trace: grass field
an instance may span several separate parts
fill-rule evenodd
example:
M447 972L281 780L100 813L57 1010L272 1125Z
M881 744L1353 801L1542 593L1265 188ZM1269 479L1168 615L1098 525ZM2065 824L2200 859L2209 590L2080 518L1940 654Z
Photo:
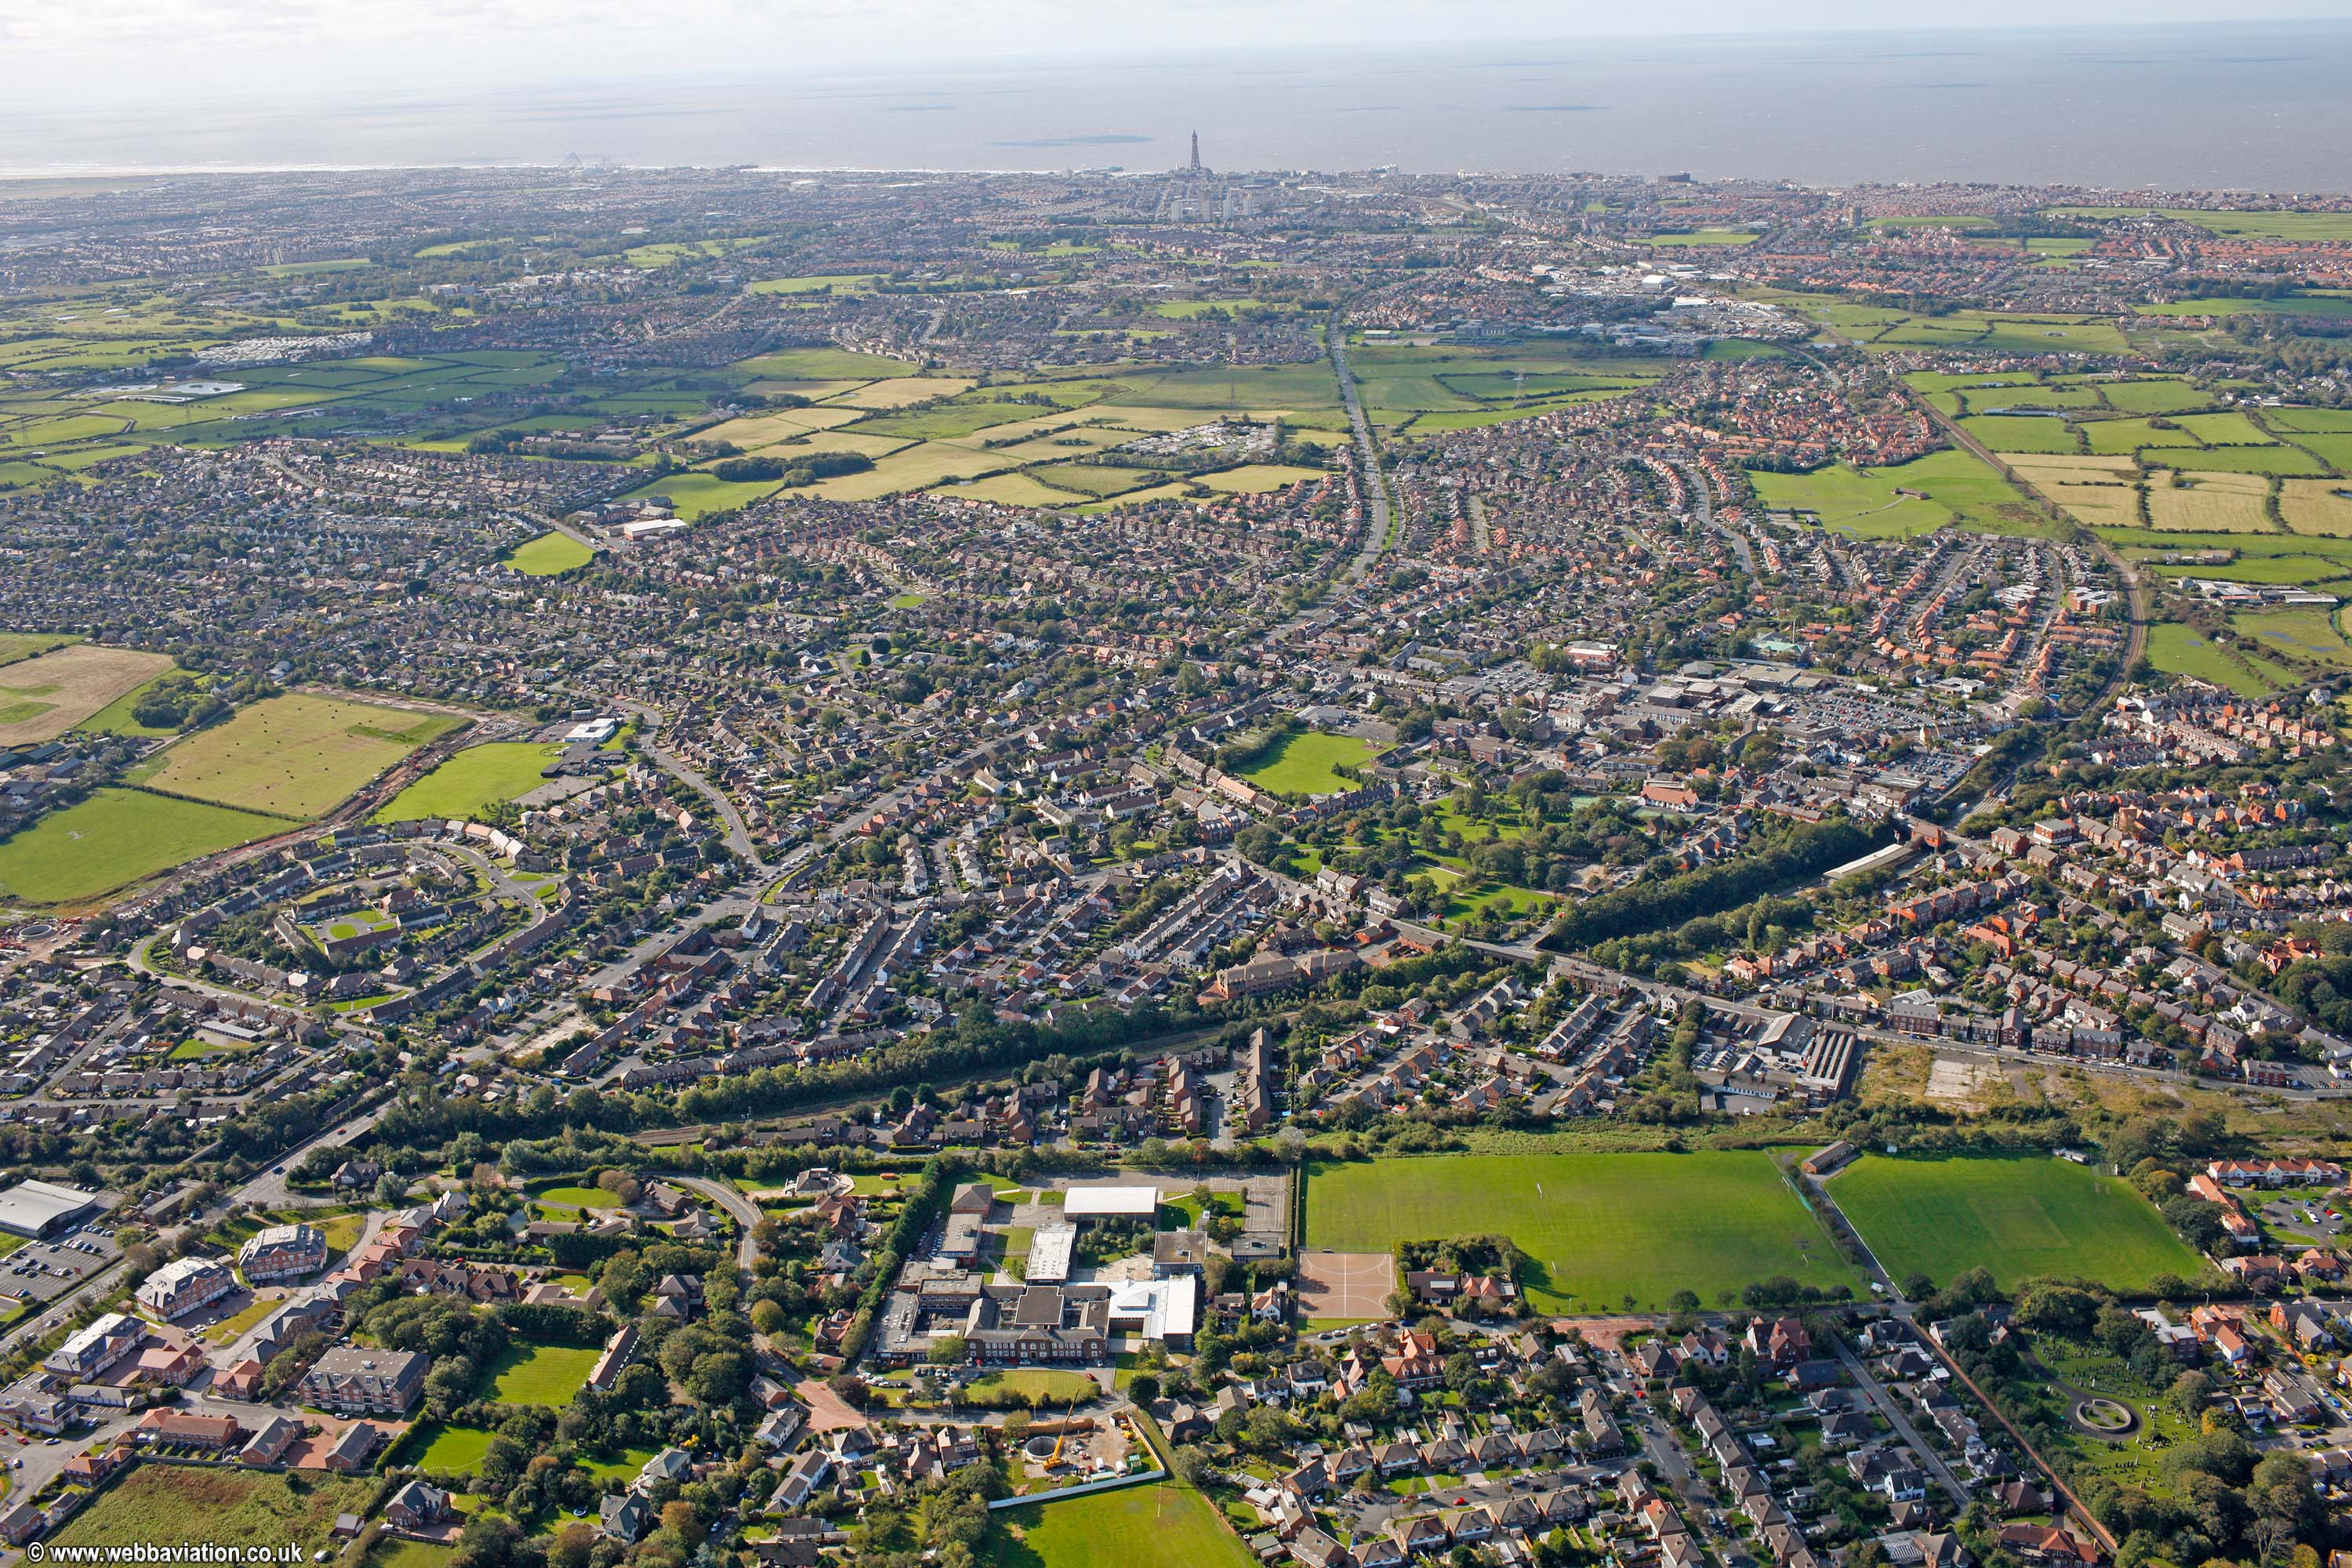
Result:
M64 810L44 817L0 845L0 894L36 904L71 903L119 889L190 859L285 830L284 821L211 805L172 799L136 790L105 789Z
M106 708L122 695L163 674L173 666L169 655L76 642L0 667L0 746L36 743L58 736Z
M2158 1274L2197 1279L2206 1267L2145 1199L2120 1180L2056 1158L1905 1160L1866 1156L1832 1179L1828 1190L1889 1274L1898 1279L1916 1270L1943 1285L1971 1266L1985 1266L2004 1289L2034 1276L2085 1278L2119 1291L2144 1290Z
M270 1474L251 1470L148 1464L115 1483L54 1537L61 1546L165 1545L266 1546L279 1551L291 1542L310 1551L328 1546L337 1513L360 1510L376 1485L373 1477L339 1477L312 1472Z
M1900 537L1933 531L1948 521L1943 510L1920 498L1895 496L1893 485L1879 482L1847 464L1833 464L1808 473L1781 473L1749 469L1748 476L1759 500L1767 509L1812 512L1827 529L1874 537Z
M2352 644L2348 646L2326 608L2300 607L2242 613L2231 617L2231 628L2253 638L2267 650L2301 659L2341 667L2352 666Z
M584 1385L602 1352L595 1348L510 1345L489 1370L489 1397L501 1403L532 1405L558 1408L567 1405Z
M1285 737L1243 771L1243 776L1261 788L1286 795L1341 795L1356 786L1353 782L1333 771L1333 763L1359 766L1370 761L1374 753L1370 744L1356 738L1307 731Z
M551 531L522 543L507 556L506 564L525 575L541 576L556 575L589 563L593 558L593 552L588 546L563 533Z
M976 1394L1022 1393L1043 1405L1088 1401L1100 1395L1101 1386L1094 1377L1083 1373L1045 1368L1014 1368L986 1373L970 1385Z
M1249 1568L1255 1559L1200 1493L1173 1480L1103 1492L1065 1501L1007 1509L994 1517L998 1527L978 1554L983 1568Z
M319 816L412 751L457 724L453 718L341 700L287 693L244 709L226 721L173 745L131 781L169 794L299 819Z
M2152 215L2197 226L2221 236L2305 240L2352 240L2352 213L2241 209L2219 210L2082 206L2063 206L2048 209L2053 216L2104 218L2143 218Z
M2150 662L2158 670L2200 679L2246 697L2265 696L2273 689L2271 682L2247 666L2231 651L2211 643L2192 626L2167 622L2150 628L2146 650Z
M1662 1310L1674 1291L1689 1288L1712 1305L1721 1293L1780 1274L1819 1287L1858 1286L1857 1278L1763 1152L1414 1157L1315 1167L1308 1181L1307 1245L1342 1251L1393 1251L1401 1242L1483 1232L1507 1234L1529 1258L1521 1283L1530 1303L1544 1310L1607 1311L1625 1305Z
M515 800L542 784L541 771L562 754L562 746L530 742L491 742L461 750L400 793L376 814L377 822L390 822L425 818L469 818L491 805Z
M400 1461L432 1474L472 1474L478 1469L495 1435L487 1429L466 1426L436 1426L402 1447Z
M0 668L77 642L80 638L68 634L0 632Z

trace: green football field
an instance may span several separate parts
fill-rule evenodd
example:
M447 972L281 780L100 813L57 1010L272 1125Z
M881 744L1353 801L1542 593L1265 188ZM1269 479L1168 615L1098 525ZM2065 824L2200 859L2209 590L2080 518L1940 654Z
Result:
M1866 1156L1831 1179L1826 1189L1893 1278L1923 1271L1940 1287L1970 1266L1987 1267L2004 1289L2034 1276L2082 1278L2121 1290L2143 1290L2160 1273L2195 1279L2206 1267L2145 1199L2122 1181L2053 1157L1903 1159Z
M1595 1312L1664 1308L1674 1292L1686 1288L1713 1306L1721 1294L1781 1274L1812 1286L1863 1288L1859 1277L1763 1152L1416 1156L1314 1167L1307 1186L1307 1246L1360 1253L1391 1251L1402 1242L1468 1234L1507 1234L1529 1260L1521 1282L1532 1305L1548 1311Z

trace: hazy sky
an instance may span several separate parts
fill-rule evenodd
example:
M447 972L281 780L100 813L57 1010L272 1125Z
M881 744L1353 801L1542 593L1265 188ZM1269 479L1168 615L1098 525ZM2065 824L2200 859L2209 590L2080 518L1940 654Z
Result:
M1610 36L2178 22L2230 16L2231 0L1949 0L1896 8L1883 0L1646 0L1639 5L1583 0L0 0L0 98L61 111L152 96L208 100L283 91L307 100L342 87L417 91L564 79L622 81L698 72L787 76L830 67L885 68L969 59L1262 46L1355 46ZM2352 0L2258 0L2253 8L2274 19L2352 18Z

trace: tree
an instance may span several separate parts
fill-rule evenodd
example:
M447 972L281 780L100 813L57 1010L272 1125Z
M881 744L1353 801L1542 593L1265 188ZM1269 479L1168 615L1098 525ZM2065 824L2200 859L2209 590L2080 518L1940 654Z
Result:
M963 1336L947 1333L934 1340L929 1352L929 1360L932 1364L945 1366L960 1364L969 1359L969 1346Z

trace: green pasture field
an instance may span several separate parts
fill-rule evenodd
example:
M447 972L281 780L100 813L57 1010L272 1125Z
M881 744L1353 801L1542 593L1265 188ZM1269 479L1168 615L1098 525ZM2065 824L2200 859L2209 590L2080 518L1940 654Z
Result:
M0 894L35 904L75 903L121 888L193 858L270 836L287 828L285 821L213 805L169 798L136 790L101 789L75 805L45 816L0 844Z
M2108 405L2117 410L2140 415L2166 415L2211 407L2213 399L2186 382L2164 377L2098 384L2098 390Z
M782 489L782 480L730 482L719 479L714 474L701 470L687 470L663 476L628 491L623 499L640 499L656 496L667 498L678 519L691 521L716 511L739 510Z
M2352 298L2340 293L2305 293L2276 298L2204 297L2136 306L2140 314L2153 316L2229 316L2243 314L2310 317L2335 320L2352 318Z
M1272 366L1214 366L1121 373L1118 390L1103 399L1109 405L1133 405L1213 412L1335 409L1339 406L1339 391L1328 363L1318 362Z
M1280 795L1297 796L1345 793L1358 786L1332 770L1334 763L1360 766L1370 762L1375 754L1370 744L1355 738L1310 731L1284 737L1241 773L1244 777L1257 786Z
M67 1547L155 1546L267 1547L278 1552L291 1543L310 1552L329 1546L337 1514L362 1510L378 1484L373 1476L341 1477L310 1470L278 1474L244 1468L147 1463L115 1482L55 1535L54 1543Z
M1521 1281L1530 1303L1545 1311L1614 1311L1625 1305L1661 1310L1676 1290L1690 1289L1712 1305L1722 1292L1783 1274L1812 1286L1858 1288L1860 1280L1763 1151L1669 1153L1415 1156L1313 1166L1307 1193L1307 1245L1342 1251L1391 1251L1402 1242L1471 1234L1507 1234L1528 1259Z
M415 749L457 724L457 719L355 701L289 693L245 708L227 721L177 742L136 770L138 776L128 781L167 794L303 820L318 816Z
M2081 449L2074 429L2061 419L2022 416L2000 416L1980 415L1962 418L1959 425L1984 446L1996 451L2044 454L2068 454Z
M2304 407L2284 407L2264 411L2263 418L2276 429L2292 433L2303 432L2316 433L2352 434L2352 409L2336 409Z
M590 547L564 533L551 531L526 542L509 553L504 563L523 574L533 576L554 576L589 563L595 554Z
M488 742L461 750L407 787L378 811L374 820L386 823L424 818L445 820L473 817L493 805L514 801L543 784L542 770L562 755L562 746L522 742Z
M2184 444L2193 439L2179 429L2162 429L2152 426L2148 416L2088 421L2080 424L2087 452L2097 456L2127 456L2145 447Z
M1810 511L1817 515L1824 528L1864 537L1895 538L1932 532L1950 521L1947 511L1918 497L1896 497L1894 486L1842 462L1804 473L1784 473L1750 469L1748 476L1761 504L1769 509Z
M2340 474L2352 476L2352 434L2290 432L2290 437L2294 445L2312 453L2329 465Z
M2004 1289L2036 1275L2089 1279L2119 1291L2145 1290L2159 1274L2194 1279L2207 1271L2205 1264L2145 1199L2120 1179L2051 1157L1901 1159L1868 1155L1832 1178L1827 1190L1889 1274L1898 1280L1916 1270L1942 1285L1973 1266L1984 1266Z
M1840 464L1805 475L1780 475L1750 470L1750 478L1767 507L1813 509L1824 525L1864 538L1908 537L1948 524L1979 532L2030 535L2046 533L2052 527L2011 482L1969 452L1951 449L1928 454L1905 464L1859 470ZM1919 496L1897 496L1897 489L1919 492Z
M583 1388L602 1352L594 1347L526 1346L510 1344L488 1372L488 1397L501 1403L562 1408Z
M2188 432L2199 442L2210 447L2249 445L2253 446L2276 445L2275 437L2259 427L2244 413L2233 410L2173 416L2172 422Z
M2104 406L2096 389L2089 385L2020 387L2004 385L1969 388L1961 395L1970 413L1995 416L2004 409L2044 409L2061 411L2100 408Z
M2274 684L2231 650L2212 643L2195 628L2178 623L2163 623L2149 628L2146 654L2157 670L2206 681L2244 697L2263 697L2275 689Z
M870 274L809 275L761 279L750 284L749 292L766 294L867 292L879 281L879 275Z
M729 371L747 383L761 380L782 381L853 380L863 382L915 375L920 367L900 360L833 348L799 348L782 351L733 363Z
M1201 1493L1172 1479L1002 1510L992 1517L997 1527L977 1554L982 1568L1252 1568L1255 1559Z
M2161 209L2103 206L2063 206L2046 209L2053 216L2110 219L2159 216L2201 226L2219 236L2309 241L2352 241L2352 213L2241 209L2211 210L2169 208Z
M2231 618L2231 628L2283 656L2339 667L2352 666L2352 647L2336 627L2330 612L2320 606L2270 609L2235 614Z

